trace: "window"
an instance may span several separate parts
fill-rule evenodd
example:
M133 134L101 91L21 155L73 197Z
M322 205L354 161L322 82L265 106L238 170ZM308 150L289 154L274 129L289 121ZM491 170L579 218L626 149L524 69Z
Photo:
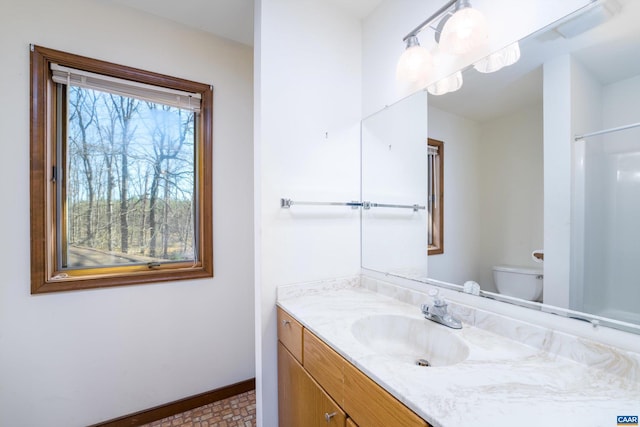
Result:
M207 85L113 64L32 45L31 59L31 293L37 293L207 277L213 276L212 234L212 88Z
M428 217L427 221L428 237L428 255L442 254L444 251L443 244L444 240L443 235L443 203L444 199L443 195L444 161L444 142L428 138Z

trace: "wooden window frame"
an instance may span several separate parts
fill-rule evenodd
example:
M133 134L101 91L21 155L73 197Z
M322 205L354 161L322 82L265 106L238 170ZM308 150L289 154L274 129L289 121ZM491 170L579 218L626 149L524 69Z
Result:
M30 214L31 248L31 294L191 279L213 277L212 159L213 88L209 85L173 77L37 46L32 45L30 57L30 109L31 113L30 146ZM196 123L198 138L195 145L196 187L194 195L197 201L197 243L196 247L197 259L193 261L156 266L146 265L131 265L120 267L106 267L57 271L56 266L56 204L55 186L51 178L51 171L55 164L56 129L55 86L51 78L50 63L52 63L100 74L202 95L200 118Z
M428 245L428 255L444 254L444 142L430 138L428 138L428 145L433 146L438 148L438 160L439 167L437 183L438 187L437 189L438 199L432 215L433 243Z

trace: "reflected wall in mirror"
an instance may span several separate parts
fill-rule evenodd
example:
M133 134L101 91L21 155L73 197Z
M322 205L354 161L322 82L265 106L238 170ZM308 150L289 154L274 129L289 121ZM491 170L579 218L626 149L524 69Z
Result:
M478 282L487 296L498 297L494 277L494 266L519 267L545 289L539 300L544 303L529 306L553 311L553 307L579 311L613 320L613 326L620 322L640 324L640 310L634 302L640 301L640 228L634 223L640 215L640 130L628 130L575 141L573 136L640 122L640 27L636 24L640 18L640 2L629 0L595 2L557 23L521 41L522 58L518 63L492 74L480 74L471 67L464 72L464 85L460 91L439 97L429 96L429 137L446 141L445 184L444 253L428 257L428 276L419 280L459 285L469 280ZM363 268L370 264L363 246ZM544 262L532 255L544 253ZM363 153L370 148L363 139ZM363 244L366 229L363 217ZM363 175L363 187L368 186Z
M380 207L362 210L362 264L371 270L415 277L426 277L427 233L425 208L427 196L427 92L421 91L406 98L363 120L361 132L362 156L362 200L367 202L404 205L419 205L422 209L394 208Z

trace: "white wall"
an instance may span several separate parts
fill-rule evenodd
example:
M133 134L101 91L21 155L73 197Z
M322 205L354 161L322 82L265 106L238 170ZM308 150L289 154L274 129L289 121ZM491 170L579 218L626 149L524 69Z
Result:
M279 208L279 199L283 197L305 201L347 201L359 199L359 135L361 76L361 37L359 21L325 0L262 0L257 3L256 14L258 39L256 45L256 74L260 75L256 92L256 178L260 183L256 203L256 214L259 218L256 231L257 259L260 270L257 274L256 328L258 425L268 427L277 426L277 378L276 289L278 285L359 274L360 268L359 231L359 211L345 207L295 206L288 210Z
M580 259L584 259L588 264L591 254L582 251L581 236L576 231L581 227L589 227L600 222L602 217L590 212L590 217L572 214L572 202L585 196L586 183L580 179L572 180L573 173L584 166L573 161L573 154L577 155L584 147L583 143L575 143L573 139L574 135L583 134L600 128L602 98L600 85L583 65L569 55L562 55L544 64L544 162L545 166L544 181L545 194L544 199L544 248L545 252L544 275L544 302L549 305L577 309L585 309L575 305L583 296L571 295L569 283L587 279L578 274L571 278L571 267L576 271L580 270Z
M518 266L541 269L543 265L533 262L531 254L534 250L543 248L543 236L544 232L543 215L544 196L543 181L544 170L543 157L543 113L541 104L535 104L482 124L480 128L480 143L478 159L480 172L479 185L479 223L479 267L480 271L479 282L486 291L497 292L492 275L492 267L498 265Z
M606 236L606 230L604 226L606 209L605 204L601 203L605 188L603 155L601 138L592 138L586 141L571 142L572 154L570 165L573 174L572 187L571 222L571 253L572 265L570 271L571 285L569 291L569 307L591 313L599 313L588 301L597 301L597 306L602 301L605 279L605 270L601 262ZM572 57L571 63L571 120L574 134L582 134L603 129L603 94L602 85L589 70ZM559 272L557 269L549 269L548 274L551 278Z
M461 284L468 280L479 281L479 242L482 225L480 221L479 172L478 158L480 151L479 126L475 121L429 106L429 137L444 141L444 253L427 257L429 277L450 283Z
M544 64L543 70L544 116L544 162L545 166L544 183L545 192L544 201L544 224L545 228L544 241L545 258L544 267L544 302L553 306L568 307L569 302L570 266L570 241L571 167L572 134L571 113L571 58L566 54Z
M3 65L0 70L0 90L3 94L0 119L4 142L0 165L0 197L6 202L1 214L0 229L4 244L0 246L0 363L0 426L80 426L102 421L254 377L252 215L252 49L108 2L97 0L25 0L4 2L0 20L0 51ZM214 254L215 278L150 285L30 296L29 214L29 43L208 83L214 84L214 213Z
M621 126L636 123L640 120L640 100L635 94L640 93L640 74L626 79L611 83L603 87L602 101L603 103L602 109L603 113L603 126L607 128Z

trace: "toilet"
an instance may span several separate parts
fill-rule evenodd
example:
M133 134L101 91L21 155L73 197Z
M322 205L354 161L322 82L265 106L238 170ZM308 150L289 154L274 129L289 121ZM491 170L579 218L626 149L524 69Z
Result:
M498 293L513 297L531 301L542 301L543 285L543 270L524 267L502 266L493 266L493 277Z

